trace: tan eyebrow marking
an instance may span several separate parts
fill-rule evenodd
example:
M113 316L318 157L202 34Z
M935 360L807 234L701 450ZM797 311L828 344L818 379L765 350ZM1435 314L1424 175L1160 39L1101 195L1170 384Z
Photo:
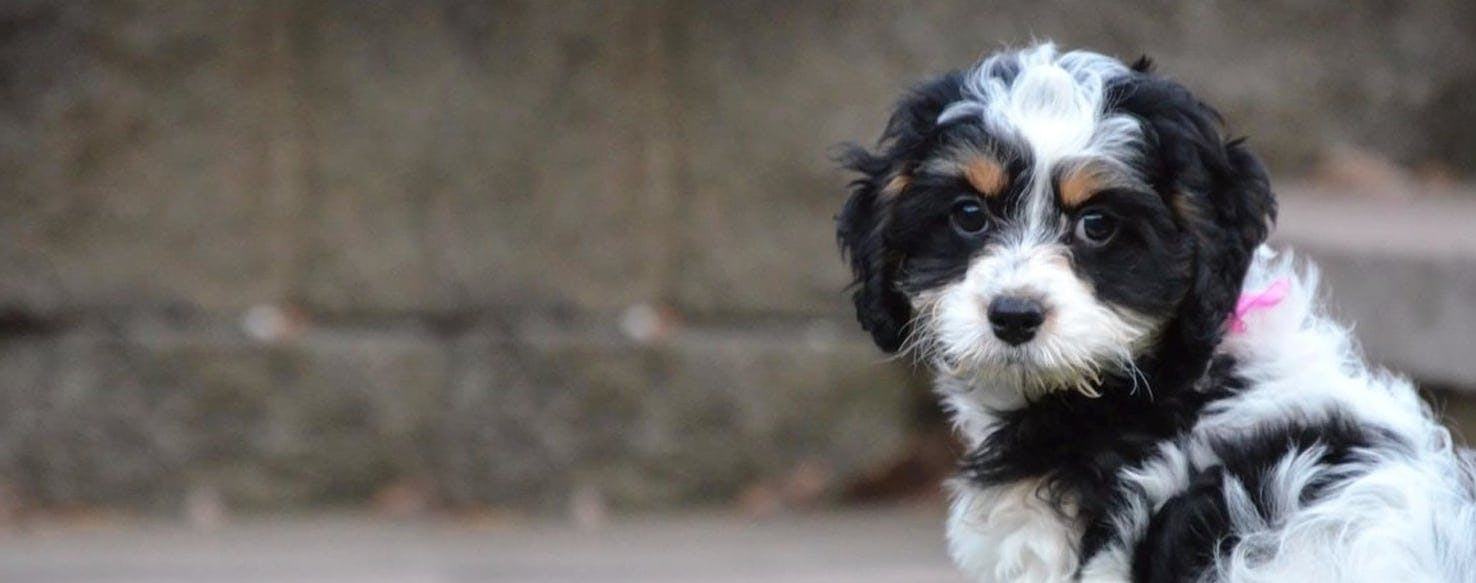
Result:
M1003 193L1008 183L1008 177L1004 168L997 160L981 155L974 155L959 164L965 178L974 189L987 198L999 195Z
M1077 208L1084 204L1094 195L1107 185L1106 177L1102 174L1101 169L1090 163L1072 170L1061 180L1058 189L1058 197L1062 206L1066 208Z
M1055 187L1055 196L1060 199L1062 208L1079 208L1099 192L1116 187L1146 187L1134 177L1104 161L1088 161L1068 168Z

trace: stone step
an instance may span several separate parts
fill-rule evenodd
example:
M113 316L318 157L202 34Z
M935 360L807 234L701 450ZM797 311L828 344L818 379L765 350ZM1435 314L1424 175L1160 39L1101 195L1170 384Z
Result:
M1323 294L1337 318L1352 325L1369 358L1425 383L1476 390L1476 278L1476 190L1469 187L1439 189L1396 197L1355 197L1308 185L1294 185L1280 189L1281 210L1273 245L1291 248L1318 264L1323 274Z

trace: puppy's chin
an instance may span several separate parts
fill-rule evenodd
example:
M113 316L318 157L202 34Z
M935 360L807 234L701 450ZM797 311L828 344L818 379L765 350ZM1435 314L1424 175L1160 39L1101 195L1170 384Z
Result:
M1029 345L1017 347L1004 346L996 350L981 350L965 356L937 355L933 365L945 374L958 380L970 387L995 392L1007 392L1029 398L1056 392L1076 392L1088 397L1099 397L1103 378L1115 376L1134 378L1138 374L1132 358L1118 354L1114 351L1091 357L1063 361L1059 356L1059 351Z

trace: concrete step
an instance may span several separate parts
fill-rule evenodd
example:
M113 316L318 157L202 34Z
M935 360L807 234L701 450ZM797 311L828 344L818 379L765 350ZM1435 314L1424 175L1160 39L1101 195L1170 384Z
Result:
M1370 358L1427 384L1476 390L1476 189L1465 187L1432 190L1399 197L1350 196L1305 184L1279 188L1281 211L1273 245L1291 248L1320 265L1323 275L1323 294L1338 319L1351 323Z

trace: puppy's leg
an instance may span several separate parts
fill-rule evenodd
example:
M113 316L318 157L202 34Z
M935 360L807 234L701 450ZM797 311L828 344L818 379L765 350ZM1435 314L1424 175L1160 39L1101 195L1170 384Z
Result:
M1224 468L1214 468L1195 477L1188 490L1167 500L1154 515L1142 540L1137 544L1133 564L1134 580L1150 583L1167 583L1196 580L1222 550L1233 544L1227 502L1224 495Z
M1012 582L1031 583L1065 582L1072 580L1078 561L1076 546L1082 531L1068 518L1041 497L1039 481L1031 480L991 487L981 487L962 479L949 483L954 495L947 527L950 554L957 565L976 583Z

